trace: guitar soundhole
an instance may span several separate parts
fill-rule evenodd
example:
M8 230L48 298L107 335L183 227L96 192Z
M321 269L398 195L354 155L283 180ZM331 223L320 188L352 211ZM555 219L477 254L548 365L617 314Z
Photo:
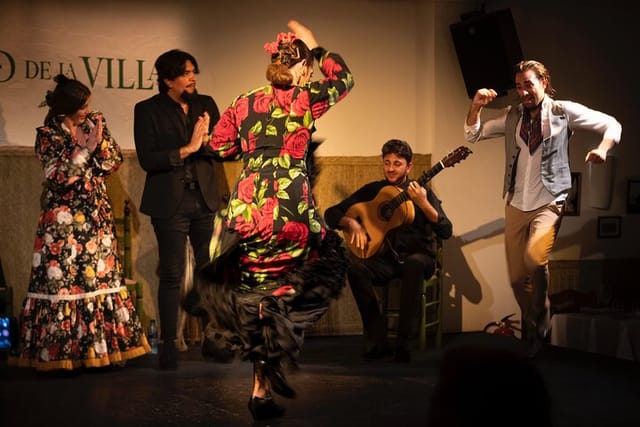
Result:
M384 203L380 205L379 212L381 218L386 221L389 221L393 215L393 209L389 203Z

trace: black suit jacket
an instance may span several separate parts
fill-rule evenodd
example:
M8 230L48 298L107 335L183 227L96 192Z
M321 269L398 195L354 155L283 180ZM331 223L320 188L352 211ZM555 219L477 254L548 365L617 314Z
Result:
M161 93L136 104L134 112L134 135L136 151L140 165L147 173L140 209L142 213L158 218L169 218L176 212L185 192L185 175L184 160L180 160L179 149L190 141L192 131L187 128L179 105L166 94ZM193 161L201 193L212 212L218 209L221 198L216 189L214 167L219 164L208 149L202 148L188 157ZM199 95L190 103L189 114L193 124L206 110L210 116L209 134L220 117L218 108L211 96Z

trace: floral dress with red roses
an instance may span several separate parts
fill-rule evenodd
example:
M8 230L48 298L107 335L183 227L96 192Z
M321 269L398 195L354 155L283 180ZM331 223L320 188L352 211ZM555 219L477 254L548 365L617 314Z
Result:
M72 137L68 129L55 117L37 131L35 149L44 170L45 179L41 199L41 209L33 251L29 289L20 314L20 339L9 360L12 365L46 370L104 366L146 354L150 349L132 301L127 292L118 253L110 201L106 191L105 179L120 166L123 160L121 151L104 123L102 140L92 153L79 139L88 136L96 119L92 114L79 128L78 134Z
M346 260L341 240L334 232L326 229L316 209L309 177L313 160L310 148L315 121L346 96L354 85L352 75L340 56L317 47L313 53L325 78L302 86L282 87L271 85L255 89L238 97L222 115L215 127L209 146L223 159L242 160L243 166L220 222L216 224L212 241L212 262L203 269L204 283L201 290L201 306L208 311L211 321L205 332L211 346L232 351L238 350L242 358L250 358L254 355L288 355L295 359L301 343L303 330L327 310L330 299L338 295L345 284Z

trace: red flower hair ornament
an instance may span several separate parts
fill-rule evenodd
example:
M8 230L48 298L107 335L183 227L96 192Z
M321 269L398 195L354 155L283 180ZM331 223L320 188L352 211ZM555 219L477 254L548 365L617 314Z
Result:
M274 55L278 53L278 48L280 44L286 44L291 43L296 39L296 35L291 32L280 32L277 36L276 41L271 42L269 43L265 43L264 46L265 51L271 55Z

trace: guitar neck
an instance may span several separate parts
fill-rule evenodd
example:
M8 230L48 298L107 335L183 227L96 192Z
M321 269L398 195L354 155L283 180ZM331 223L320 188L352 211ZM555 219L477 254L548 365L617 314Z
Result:
M417 181L421 186L425 186L434 176L444 169L444 164L440 161L427 171L423 172ZM403 191L389 203L394 207L396 207L408 200L409 197L407 192Z
M440 161L430 169L428 171L424 172L423 173L417 181L420 185L420 186L424 186L426 184L436 175L445 168L443 163Z

